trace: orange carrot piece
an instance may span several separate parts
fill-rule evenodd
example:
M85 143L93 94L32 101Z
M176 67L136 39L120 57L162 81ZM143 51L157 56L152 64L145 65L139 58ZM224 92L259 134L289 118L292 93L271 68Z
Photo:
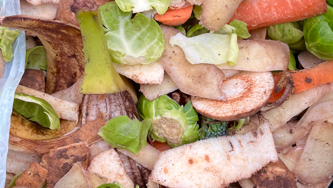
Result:
M273 73L274 83L274 87L273 91L270 96L269 100L267 102L271 103L277 101L282 95L284 91L284 89L279 92L280 93L275 93L275 86L280 79L281 79L282 73L283 72L279 72L277 73Z
M154 147L158 150L162 152L163 151L165 151L171 148L165 141L165 143L157 142L153 142Z
M298 71L292 71L291 74L295 88L294 93L299 93L317 86L332 82L333 82L333 61L328 61L318 65L311 69L304 70ZM282 91L277 94L273 92L270 97L269 102L273 102L277 100L282 93L284 91ZM282 75L279 73L274 73L274 78L276 82L279 80L279 74Z
M173 26L177 26L185 23L190 17L192 12L193 6L189 6L179 9L168 9L166 13L162 15L156 14L154 17L155 20L160 22L166 25Z
M284 23L302 20L306 18L312 17L316 15L324 13L327 11L327 7L326 0L244 0L239 6L231 20L239 20L244 22L248 24L248 30L253 29Z

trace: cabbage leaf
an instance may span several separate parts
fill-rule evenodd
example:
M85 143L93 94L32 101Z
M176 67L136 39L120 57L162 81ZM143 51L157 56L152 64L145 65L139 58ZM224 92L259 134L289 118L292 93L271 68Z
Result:
M136 13L150 10L154 8L157 12L159 14L164 14L167 10L169 6L170 2L170 0L115 0L120 9L124 12L129 12L133 11L133 13Z
M18 113L31 121L37 122L39 124L44 127L50 128L52 130L56 129L60 130L60 121L58 116L52 106L46 101L42 99L36 97L21 93L16 93L14 96L14 100L13 109Z
M38 46L31 48L28 51L27 49L25 62L26 64L26 68L30 69L43 70L47 71L47 60L46 51L44 47L42 46Z
M13 44L15 40L18 36L20 32L21 31L13 30L8 29L10 28L0 26L0 47L2 51L2 52L5 62L10 62L13 57Z
M105 36L112 60L114 63L123 64L148 64L157 60L160 58L164 50L164 40L162 32L160 26L152 19L147 18L147 17L140 13L137 13L133 19L131 19L133 13L129 12L123 12L120 10L115 2L110 2L98 8L101 15L103 25L105 29Z
M220 64L227 63L232 66L232 65L236 64L238 58L239 50L237 40L237 34L230 34L226 35L218 34L207 33L199 35L194 37L188 38L183 35L179 33L171 38L169 43L173 46L176 45L182 48L185 54L187 60L192 64L198 64L202 63L211 64Z

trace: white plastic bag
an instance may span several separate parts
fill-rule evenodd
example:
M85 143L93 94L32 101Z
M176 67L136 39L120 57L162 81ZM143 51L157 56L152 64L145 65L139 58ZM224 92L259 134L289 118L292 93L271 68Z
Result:
M10 118L12 111L14 93L16 88L19 83L24 72L26 50L25 49L25 34L22 30L13 45L14 55L12 61L6 64L4 73L3 78L0 78L0 187L4 187L6 178L6 161L8 149L8 144L10 125ZM20 0L0 0L0 16L8 16L21 14L20 7Z

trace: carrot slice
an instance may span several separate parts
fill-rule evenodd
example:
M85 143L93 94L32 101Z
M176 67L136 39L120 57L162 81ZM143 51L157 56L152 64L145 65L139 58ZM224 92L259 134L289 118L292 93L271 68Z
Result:
M239 20L244 22L248 24L248 29L253 29L289 22L296 21L315 16L316 15L324 13L327 11L327 7L326 0L244 0L239 6L231 20Z
M333 82L333 61L328 61L318 65L311 69L304 70L298 71L292 71L291 74L295 88L294 93L299 93L317 86L332 82ZM274 102L282 95L283 91L282 91L278 93L272 93L268 102ZM275 82L275 83L280 79L282 74L280 73L274 73L273 75Z
M185 23L190 17L192 12L193 6L189 6L179 9L168 9L166 13L162 15L156 14L154 17L155 20L160 22L166 25L173 26L177 26Z
M162 152L163 151L165 151L171 148L165 141L165 143L157 142L153 142L154 147L158 150Z

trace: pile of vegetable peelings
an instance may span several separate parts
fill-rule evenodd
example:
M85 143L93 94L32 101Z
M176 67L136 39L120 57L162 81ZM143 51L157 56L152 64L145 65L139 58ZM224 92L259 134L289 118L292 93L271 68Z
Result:
M22 15L1 18L0 37L1 58L0 77L3 73L5 62L10 62L13 57L13 43L21 30L26 31L26 69L14 97L7 162L7 172L6 187L104 188L163 187L181 188L188 187L210 188L214 187L325 188L331 183L333 172L333 110L333 12L332 1L318 0L151 0L74 0L70 1L64 0L21 0Z

